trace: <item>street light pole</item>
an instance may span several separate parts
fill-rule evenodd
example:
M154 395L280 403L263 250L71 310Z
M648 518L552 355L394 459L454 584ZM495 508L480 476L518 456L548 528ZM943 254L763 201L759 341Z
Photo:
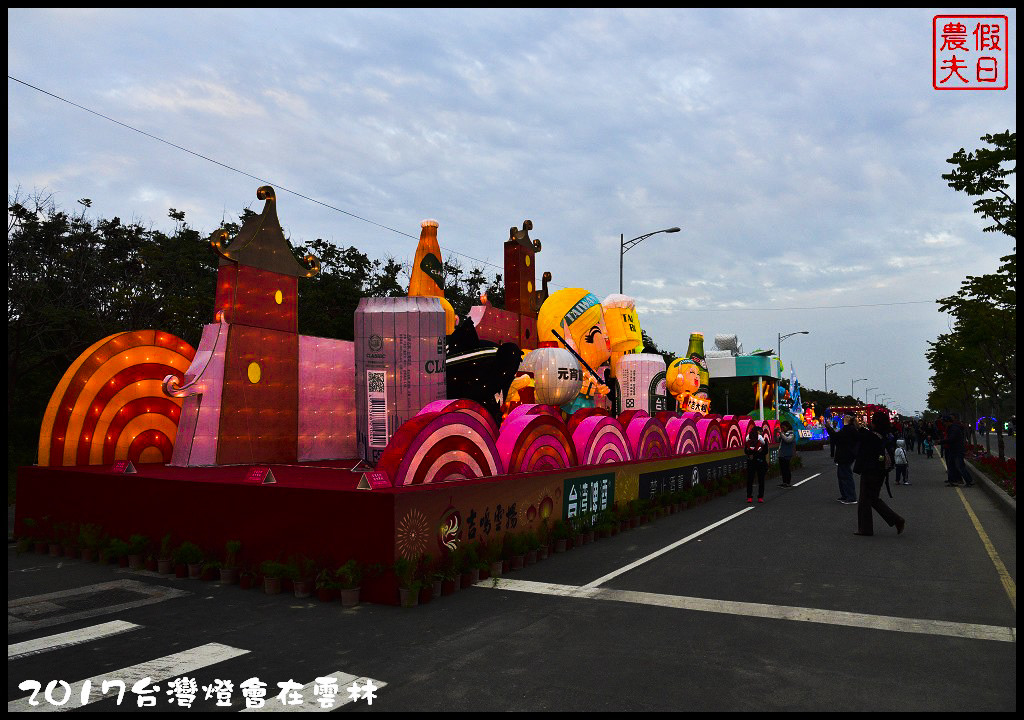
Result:
M857 382L867 380L867 378L859 378L861 379L856 379L851 381L851 397L856 398L856 396L854 390L854 384Z
M809 331L796 331L798 332L789 333L785 335L778 333L777 350L777 383L775 397L775 420L780 421L781 389L781 343L783 339L799 334L809 334Z
M878 388L876 385L875 387L867 388L865 390L865 398L864 403L867 404L868 397L868 393L873 390L877 390Z
M825 362L824 368L825 374L824 372L824 377L825 393L827 394L828 390L827 385L827 370L831 367L840 365L845 364L845 360L840 362L834 363L828 364L830 363Z
M627 251L647 238L660 233L675 233L680 231L680 227L671 227L673 228L664 229L645 234L634 238L629 241L624 241L624 234L620 234L620 282L619 293L623 294L623 275L624 255Z

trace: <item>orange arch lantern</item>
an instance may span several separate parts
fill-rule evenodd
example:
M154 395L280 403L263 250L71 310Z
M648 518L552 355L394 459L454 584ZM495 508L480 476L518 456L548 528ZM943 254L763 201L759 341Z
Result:
M183 400L167 397L162 390L163 378L174 374L180 384L195 354L194 347L174 335L154 330L117 333L97 342L80 355L65 373L50 399L41 427L39 442L39 466L99 465L128 460L134 463L170 462Z

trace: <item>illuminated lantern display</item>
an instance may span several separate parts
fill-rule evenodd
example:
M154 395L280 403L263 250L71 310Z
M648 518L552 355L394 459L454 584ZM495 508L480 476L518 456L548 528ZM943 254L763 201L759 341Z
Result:
M449 335L455 330L456 318L453 308L444 296L443 267L437 235L438 224L436 220L429 219L421 222L421 233L412 268L408 296L413 297L438 297L445 312L445 334Z
M616 419L602 415L593 415L584 419L572 433L572 438L580 465L598 465L631 461L633 457L629 443L621 424Z
M702 418L696 422L702 451L706 452L719 451L725 449L725 438L718 420L713 418Z
M567 288L551 294L541 307L537 322L539 334L542 342L554 340L571 348L595 372L611 357L601 304L593 294L581 288ZM562 408L570 415L580 407L594 407L594 394L608 394L608 389L584 367L584 382L579 395L568 405Z
M518 346L510 342L498 344L480 339L471 318L464 318L457 326L454 332L447 336L445 351L446 391L448 398L473 400L486 408L497 423L501 417L501 408L497 397L503 396L511 384L519 367L522 354Z
M667 409L666 380L666 365L662 356L655 354L628 354L621 358L616 376L619 386L619 396L620 411L643 410L652 416Z
M673 452L667 433L661 423L640 410L629 419L626 431L626 436L629 441L633 458L639 460L648 460L669 457Z
M520 370L532 374L534 382L534 398L536 403L559 407L571 402L579 393L583 383L583 373L579 363L568 350L560 347L543 347L529 352L520 364Z
M196 353L191 346L173 335L153 330L116 333L96 343L81 354L65 373L51 397L42 421L39 442L39 466L99 465L128 460L134 463L170 462L181 412L181 400L166 397L162 391L162 380L169 374L180 381Z
M504 245L505 310L520 316L518 337L516 341L521 348L528 349L537 347L537 342L552 339L548 337L537 337L536 321L542 304L548 297L547 285L552 276L548 271L543 274L543 289L539 290L536 285L536 254L541 251L541 241L529 238L529 231L533 229L533 222L527 219L522 222L522 231L514 226L509 230L509 238Z
M666 424L666 430L674 455L683 456L696 454L702 450L701 440L696 421L693 417L672 417Z
M426 405L446 397L444 312L437 297L386 297L382 298L361 298L355 313L355 372L357 453L365 462L375 465L395 432Z
M678 358L669 365L666 374L666 388L675 398L679 409L684 412L696 412L702 414L706 414L710 408L710 402L696 396L700 386L700 370L696 363L688 358Z
M613 376L618 377L618 362L623 355L643 352L642 332L635 307L635 300L628 296L620 294L611 294L602 303L609 341L611 356L611 368Z
M303 461L331 458L351 458L356 456L356 406L354 380L354 342L299 335L299 413L298 460Z
M527 472L535 472L572 467L577 463L576 452L565 425L560 418L544 413L538 414L523 414L508 420L501 426L496 447L508 473Z

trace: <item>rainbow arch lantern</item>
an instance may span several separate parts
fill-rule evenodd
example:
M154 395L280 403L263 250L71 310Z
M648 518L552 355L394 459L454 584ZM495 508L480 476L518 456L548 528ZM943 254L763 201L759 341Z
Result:
M110 464L126 460L135 463L170 462L181 410L182 399L167 397L162 390L163 378L173 374L180 384L196 352L191 345L169 333L153 330L116 333L97 342L80 355L65 373L49 401L40 430L38 461L39 466L62 466Z

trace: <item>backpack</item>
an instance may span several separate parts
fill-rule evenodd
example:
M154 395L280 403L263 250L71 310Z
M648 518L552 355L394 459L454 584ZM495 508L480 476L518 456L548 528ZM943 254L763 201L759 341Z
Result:
M904 448L897 448L895 452L895 464L901 466L908 465L908 462L905 450Z

